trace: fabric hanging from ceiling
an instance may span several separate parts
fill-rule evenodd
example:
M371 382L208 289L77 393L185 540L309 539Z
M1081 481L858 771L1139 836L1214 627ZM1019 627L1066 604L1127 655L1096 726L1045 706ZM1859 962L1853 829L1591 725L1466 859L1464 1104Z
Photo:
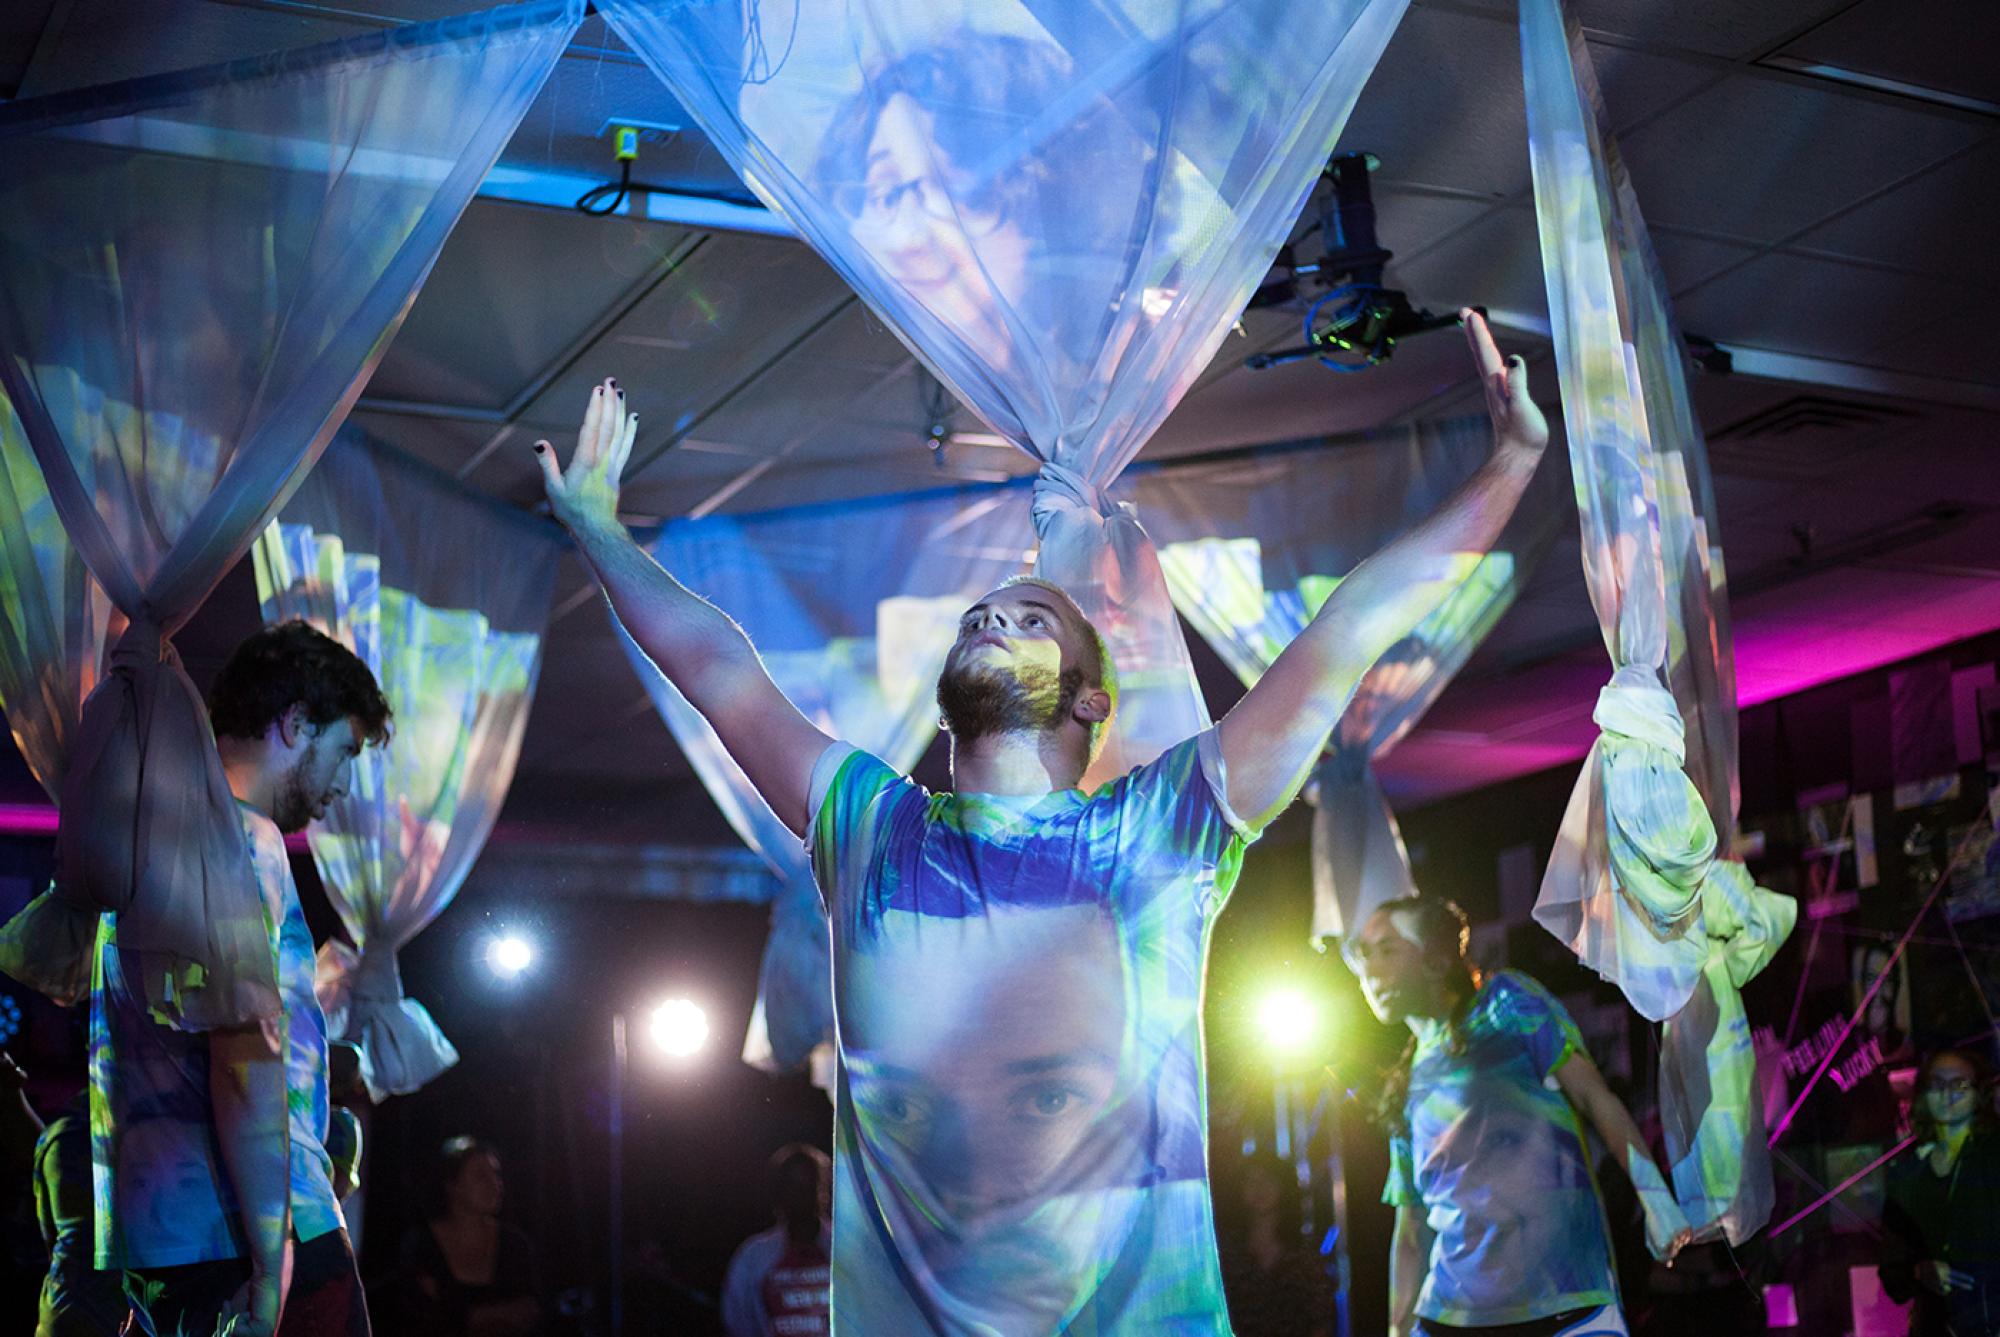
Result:
M1069 591L1108 639L1120 679L1120 707L1105 751L1086 784L1119 775L1207 723L1158 562L1135 515L1105 492L1213 357L1282 243L1408 0L1125 0L1065 7L1026 0L867 0L794 11L788 23L754 0L691 6L654 0L600 0L609 24L656 71L747 185L794 226L938 378L995 431L1042 463L1033 523L1041 544L1037 572Z
M1755 1056L1738 989L1770 960L1793 926L1796 902L1761 889L1718 843L1732 838L1738 793L1735 683L1723 572L1705 445L1690 405L1684 348L1632 189L1613 140L1581 30L1561 0L1523 0L1520 13L1531 158L1543 263L1582 533L1583 570L1615 670L1594 711L1600 730L1571 799L1534 916L1650 1019L1663 1022L1661 1104L1676 1194L1697 1228L1717 1226L1735 1243L1767 1220L1774 1190L1754 1080Z
M1491 455L1492 425L1482 416L1400 428L1345 440L1300 443L1214 464L1134 469L1125 490L1147 518L1176 608L1247 686L1256 681L1354 566L1432 512ZM1314 781L1314 941L1352 931L1379 903L1414 893L1406 852L1374 767L1415 725L1513 602L1548 543L1561 509L1552 470L1544 470L1490 554L1466 556L1462 581L1446 602L1371 668L1336 727Z
M330 939L320 950L317 985L332 1037L355 1043L372 1100L413 1092L455 1062L458 1054L420 1003L403 995L396 954L450 904L489 836L512 781L541 663L556 562L563 548L554 526L496 506L349 430L335 442L252 549L259 597L266 623L301 618L346 644L372 669L395 714L392 740L356 759L350 789L308 833L313 858L349 941Z
M936 683L965 608L1027 566L1025 489L953 490L669 523L643 544L676 578L738 620L753 641L777 686L822 730L907 772L937 734ZM800 1067L832 1034L828 931L805 848L770 810L705 721L628 637L626 651L681 749L733 828L780 878L744 1060L773 1071Z
M24 431L5 394L0 391L0 703L19 753L51 799L58 799L81 708L100 676L111 610L109 602L66 536Z
M518 6L190 72L18 103L0 110L0 383L38 462L66 538L129 625L110 650L108 670L81 710L60 795L62 888L29 906L0 940L0 969L65 998L87 990L87 949L96 909L119 911L121 943L148 954L147 999L161 1016L197 1029L276 1014L272 960L236 813L198 693L181 668L170 639L259 534L324 448L392 337L456 220L559 58L582 17L582 0ZM35 666L34 680L81 680L79 667ZM64 625L93 616L88 600L65 598ZM91 644L83 633L62 638L64 652ZM37 557L45 571L69 559Z

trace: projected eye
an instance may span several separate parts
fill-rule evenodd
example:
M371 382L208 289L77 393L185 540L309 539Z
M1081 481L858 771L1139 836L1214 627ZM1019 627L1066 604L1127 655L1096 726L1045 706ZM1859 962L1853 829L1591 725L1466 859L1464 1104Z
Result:
M865 1103L869 1113L883 1124L895 1129L905 1129L920 1126L928 1121L933 1113L931 1103L924 1097L908 1090L893 1088L871 1095Z
M1059 1083L1034 1085L1017 1093L1013 1104L1016 1116L1031 1122L1052 1120L1081 1111L1088 1098L1085 1092L1073 1086Z

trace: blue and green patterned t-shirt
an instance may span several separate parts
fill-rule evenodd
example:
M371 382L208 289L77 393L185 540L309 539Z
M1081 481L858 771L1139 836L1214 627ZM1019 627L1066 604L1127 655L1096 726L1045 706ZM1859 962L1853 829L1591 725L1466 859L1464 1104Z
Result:
M248 1257L238 1207L221 1156L209 1093L208 1038L160 1024L149 1013L134 978L140 962L117 945L115 914L100 919L91 1004L91 1113L97 1268L153 1268ZM290 1197L294 1237L304 1242L343 1225L323 1145L329 1121L326 1026L314 991L315 953L280 832L267 816L239 802L245 837L264 901L283 1009L282 1031L290 1137Z
M1408 1133L1393 1139L1384 1202L1423 1209L1435 1239L1417 1313L1456 1326L1499 1326L1610 1303L1617 1298L1608 1235L1577 1116L1552 1074L1583 1047L1579 1032L1561 1004L1534 980L1515 971L1498 971L1481 986L1454 1044L1441 1028L1421 1036L1414 1059L1407 1105Z
M809 848L830 915L838 1055L832 1306L836 1334L1228 1333L1208 1199L1200 1004L1210 926L1234 883L1251 831L1228 809L1222 757L1212 729L1087 797L1073 790L1026 798L927 792L873 757L836 744L815 769Z

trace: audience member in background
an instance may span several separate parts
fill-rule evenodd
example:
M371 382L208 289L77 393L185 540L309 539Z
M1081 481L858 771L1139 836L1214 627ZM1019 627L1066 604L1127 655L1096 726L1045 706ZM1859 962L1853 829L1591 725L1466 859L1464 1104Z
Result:
M1946 1048L1931 1054L1923 1066L1911 1112L1915 1144L1888 1167L1879 1274L1885 1291L1899 1303L1913 1302L1911 1337L1991 1337L2000 1331L2000 1120L1996 1120L1992 1074L1983 1058L1969 1050Z
M101 917L91 1007L91 1114L96 1177L95 1262L100 1268L130 1270L159 1292L147 1307L160 1332L210 1333L224 1312L240 1314L235 1337L258 1335L366 1337L370 1329L364 1296L323 1148L329 1115L326 1021L314 993L315 952L283 842L283 833L301 830L347 791L354 757L388 737L390 710L371 672L351 651L300 621L261 629L238 646L215 680L210 699L211 723L264 901L283 1014L266 1025L197 1035L155 1022L136 982L141 963L119 946L115 914Z
M1296 1166L1273 1153L1259 1153L1244 1157L1225 1157L1212 1165L1220 1258L1230 1323L1237 1337L1332 1337L1336 1324L1336 1291L1325 1269L1326 1260L1302 1235L1302 1215Z
M1579 1114L1600 1134L1639 1193L1650 1251L1669 1261L1692 1235L1630 1115L1610 1092L1560 1003L1526 975L1503 970L1483 979L1466 957L1470 931L1462 911L1446 900L1413 896L1377 909L1344 949L1379 1020L1407 1024L1413 1038L1386 1090L1382 1111L1392 1130L1391 1168L1383 1199L1397 1207L1391 1259L1391 1332L1399 1335L1502 1331L1513 1337L1624 1334L1603 1210L1591 1173Z
M412 1232L403 1245L401 1322L398 1331L433 1337L530 1337L541 1330L544 1317L535 1251L526 1233L499 1220L505 1196L501 1161L490 1143L461 1135L443 1143L433 1187L433 1205L427 1222Z
M362 1152L362 1135L358 1116L352 1110L342 1106L336 1106L331 1110L325 1147L331 1165L333 1186L337 1200L344 1205L359 1183L359 1168Z
M85 1090L43 1130L34 1150L33 1184L36 1212L50 1260L41 1291L36 1337L116 1337L130 1312L120 1271L97 1271L93 1266L93 1194L88 1094Z
M359 1172L363 1146L361 1121L353 1106L368 1102L368 1094L360 1073L359 1050L353 1043L333 1040L328 1046L329 1094L332 1105L327 1139L325 1145L331 1163L336 1196L353 1233L352 1211L346 1203L360 1185Z
M831 1161L823 1152L801 1143L776 1152L770 1164L772 1203L778 1224L745 1240L729 1263L722 1300L722 1318L728 1337L805 1337L829 1333Z
M47 1258L36 1213L31 1183L37 1143L43 1129L42 1121L26 1098L27 1075L6 1050L0 1050L0 1314L25 1315L37 1302L46 1274Z

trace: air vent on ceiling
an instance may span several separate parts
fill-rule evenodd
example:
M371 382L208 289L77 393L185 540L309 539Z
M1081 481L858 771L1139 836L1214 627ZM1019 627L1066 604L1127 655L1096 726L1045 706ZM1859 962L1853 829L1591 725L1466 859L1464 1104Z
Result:
M1712 467L1718 472L1748 477L1809 478L1822 475L1882 440L1886 433L1921 417L1919 413L1902 407L1801 393L1716 429L1707 435Z

